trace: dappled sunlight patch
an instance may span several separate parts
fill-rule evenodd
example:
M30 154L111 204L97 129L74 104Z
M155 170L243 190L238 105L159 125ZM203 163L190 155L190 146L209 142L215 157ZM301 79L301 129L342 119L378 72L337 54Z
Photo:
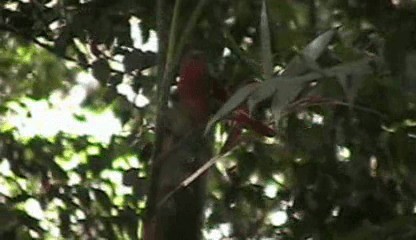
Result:
M50 106L46 100L40 101L26 100L25 103L30 111L29 117L26 109L20 107L15 103L13 107L15 114L10 114L6 117L6 121L15 126L18 130L19 135L24 138L29 138L37 135L41 135L45 137L52 137L61 132L77 135L90 135L102 142L108 142L113 134L119 133L122 131L121 124L112 111L108 109L98 114L90 111L84 110L78 107L74 106L71 108L62 108L58 106ZM73 117L81 112L85 117L86 121L80 121Z
M268 219L273 226L280 226L284 224L285 224L288 219L287 213L284 211L275 211L273 212L272 212L268 215Z

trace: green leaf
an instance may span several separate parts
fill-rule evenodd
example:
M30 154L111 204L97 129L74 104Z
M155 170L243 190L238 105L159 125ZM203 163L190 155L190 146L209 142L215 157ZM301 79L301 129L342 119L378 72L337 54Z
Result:
M138 70L140 71L144 69L148 68L152 66L156 63L156 54L155 54L151 52L144 52L136 49L126 54L123 60L123 63L127 72L132 72L130 71Z
M109 84L112 86L116 86L121 83L122 83L123 79L123 75L121 74L116 74L112 76L111 77L109 81Z
M83 187L79 186L77 190L77 196L80 201L81 205L83 205L85 207L89 207L91 204L91 199L90 194L88 189Z
M110 77L111 71L111 69L107 60L103 59L97 59L92 65L92 73L93 75L100 83L105 84L107 83Z
M138 200L143 199L148 192L148 180L145 178L138 178L135 182L133 186L133 190L134 198Z
M15 227L18 223L18 219L15 212L4 204L1 204L0 207L0 234L9 230Z
M53 161L51 161L47 163L48 165L49 170L50 170L53 177L62 181L67 181L69 178L66 171L59 165L55 162Z
M128 186L132 186L136 183L138 179L139 169L135 168L131 168L124 172L122 181L124 185Z
M86 122L87 120L86 116L84 115L86 114L82 114L74 113L73 116L75 119L81 122Z
M112 202L108 195L102 190L98 189L93 189L93 190L95 197L95 198L98 202L103 208L104 210L109 211L110 211L113 206Z
M68 27L64 27L66 28L63 30L55 41L55 52L58 56L63 57L66 55L66 50L68 45L71 43L72 39L70 35L70 30L69 32Z
M101 155L89 155L88 158L89 167L92 172L97 175L108 166L107 163L106 158Z
M70 227L71 223L70 218L70 212L69 210L60 208L59 211L59 216L60 226L59 224L60 231L63 237L67 238L68 237L71 235Z

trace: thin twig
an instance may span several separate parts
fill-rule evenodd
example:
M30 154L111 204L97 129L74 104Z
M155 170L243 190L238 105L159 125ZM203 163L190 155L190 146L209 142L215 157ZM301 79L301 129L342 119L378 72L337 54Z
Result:
M27 40L32 42L43 49L44 49L51 53L55 55L57 55L53 46L49 45L38 40L37 38L33 37L29 37L24 34L20 32L16 29L12 27L5 24L0 24L0 30L14 34L18 36L24 37ZM59 55L58 57L67 61L72 62L87 69L92 67L92 65L88 63L84 64L80 64L80 62L76 59L67 55ZM126 74L135 77L135 75L133 74L114 69L110 69L111 73L122 74Z
M187 187L211 167L219 160L224 158L229 155L230 152L232 152L232 148L231 150L223 154L212 158L201 166L200 168L195 171L185 179L171 191L164 196L157 205L157 209L159 209L177 192L182 189Z
M298 101L294 102L288 106L288 109L293 109L286 111L283 115L282 113L282 117L287 115L295 111L301 107L303 105L304 108L306 108L314 106L333 105L337 105L349 107L352 107L352 109L356 109L360 111L370 113L378 116L384 119L388 117L384 114L376 110L367 107L354 104L354 105L339 100L335 100L326 98L320 98L319 101L315 100L316 101L309 101L308 103L308 97L307 99L303 98L305 99L299 99Z

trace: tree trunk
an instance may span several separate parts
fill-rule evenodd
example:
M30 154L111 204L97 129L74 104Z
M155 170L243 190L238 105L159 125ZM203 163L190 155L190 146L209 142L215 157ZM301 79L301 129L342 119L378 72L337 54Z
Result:
M149 216L145 225L145 240L196 240L201 239L201 231L203 220L203 212L206 189L207 173L204 174L187 187L178 189L182 181L186 179L207 161L212 157L212 142L210 138L203 135L203 128L193 127L192 123L183 112L177 109L173 109L169 115L167 123L170 123L170 127L166 127L166 131L162 149L153 163L158 165L159 170L159 174L152 176L153 188L155 202L148 204L155 206L152 216Z

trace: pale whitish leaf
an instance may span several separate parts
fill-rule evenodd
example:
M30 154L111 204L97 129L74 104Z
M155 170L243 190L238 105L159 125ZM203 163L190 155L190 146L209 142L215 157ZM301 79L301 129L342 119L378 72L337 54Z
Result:
M328 70L324 70L324 74L335 77L338 77L344 75L351 75L362 76L374 72L374 68L372 67L376 67L381 64L382 64L381 59L375 57L371 58L367 57L360 60L338 65L330 68Z
M340 83L343 88L344 93L351 108L353 107L354 101L359 88L366 76L375 72L375 68L379 68L382 64L382 59L374 57L372 58L366 58L352 62L338 65L326 71L322 71L322 76L336 77L337 81Z
M282 113L286 106L295 99L295 98L303 88L304 86L305 85L299 82L289 81L282 81L276 93L273 97L271 108L274 119L277 125L282 115Z
M256 105L260 102L265 100L273 96L276 92L285 95L285 97L295 95L302 89L303 85L311 81L314 81L326 77L335 77L352 75L357 76L363 76L369 74L373 72L373 68L371 66L371 62L374 61L374 64L377 64L377 59L365 58L352 62L338 65L327 69L323 69L318 72L313 72L299 76L281 76L273 78L267 81L262 82L260 86L249 96L248 101L249 110L252 111ZM281 93L288 90L284 89L290 82L294 86L298 86L298 89L295 87L289 89L295 93ZM285 98L279 96L277 102L285 102L293 100L293 99L282 100ZM274 106L278 109L282 107ZM277 92L279 90L282 92Z
M301 60L304 64L304 65L307 69L312 71L315 72L319 73L324 74L323 71L317 62L312 58L306 55L303 55L299 56Z
M307 70L311 68L316 70L320 68L315 61L323 52L327 47L329 43L332 39L336 32L336 29L331 29L322 34L316 38L303 49L301 56L297 56L292 59L288 65L286 69L281 76L262 83L262 86L257 89L248 100L249 109L251 113L257 105L259 103L270 97L274 94L280 94L276 92L279 88L279 81L283 79L287 80L290 76L294 76L302 74ZM275 100L275 102L280 102L280 100ZM276 98L281 99L278 95ZM320 74L323 74L322 70Z
M250 96L248 99L248 105L250 113L252 112L257 104L273 96L273 95L279 88L282 84L281 81L287 81L295 77L285 76L279 76L263 82L261 84Z
M218 111L212 118L208 123L206 127L205 132L206 133L212 128L214 124L229 114L243 103L253 91L257 89L258 85L258 83L251 83L241 88L232 96L230 98Z
M336 32L336 29L330 29L320 35L307 45L302 52L302 54L309 57L313 59L315 59L319 58L325 49L326 49L333 38Z
M272 58L271 41L269 23L268 15L267 14L266 2L267 1L263 0L261 14L260 28L261 36L261 44L262 56L261 54L263 69L263 77L267 80L271 79L271 78L273 74L273 65Z
M311 42L302 50L301 55L302 55L313 60L319 58L335 35L336 31L335 29L331 29L320 35ZM308 68L302 60L300 56L295 56L289 63L286 68L282 75L292 75L290 76L301 74L305 72Z

